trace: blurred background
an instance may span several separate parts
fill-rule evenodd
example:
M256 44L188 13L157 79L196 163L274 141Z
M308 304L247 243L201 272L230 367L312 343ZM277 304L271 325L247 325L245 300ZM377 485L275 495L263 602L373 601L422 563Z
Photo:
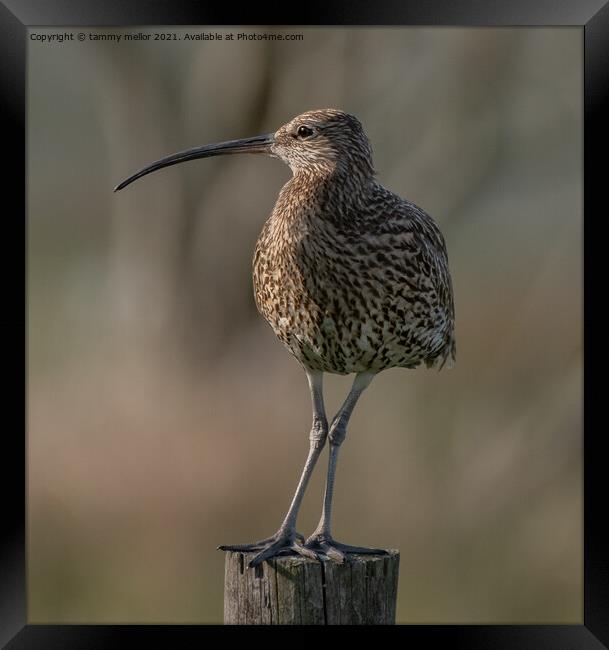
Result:
M304 34L301 41L30 42L28 122L28 596L29 622L115 623L221 623L224 556L215 546L263 538L276 530L290 502L307 453L311 412L305 374L255 310L250 265L256 238L290 172L277 160L243 155L198 161L160 171L113 195L112 187L143 165L183 148L272 131L305 109L337 107L358 115L371 140L380 182L434 215L446 238L455 291L458 358L453 370L389 370L378 376L357 407L339 463L334 513L334 535L347 543L400 548L401 560L397 620L402 623L582 623L582 30L578 28L492 28L290 29L141 28L104 30L103 34L212 32ZM324 453L304 501L297 528L306 536L319 520L327 460ZM326 401L331 416L347 394L351 378L326 377Z

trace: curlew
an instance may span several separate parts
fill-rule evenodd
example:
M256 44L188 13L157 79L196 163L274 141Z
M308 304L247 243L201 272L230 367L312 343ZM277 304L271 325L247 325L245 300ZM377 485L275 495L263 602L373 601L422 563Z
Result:
M222 550L255 552L250 567L278 555L296 553L306 557L344 562L350 553L384 553L380 550L348 545L334 540L331 533L332 500L338 455L356 402L378 372L393 367L414 368L422 364L440 368L455 361L453 292L444 238L434 220L421 208L386 189L377 181L369 142L357 117L335 109L307 111L270 134L193 148L156 161L119 184L115 191L158 169L189 160L233 153L263 153L280 159L289 165L294 175L281 189L276 203L257 240L253 261L253 284L256 306L278 337L305 369L311 394L313 415L308 456L289 509L276 534L252 544L220 546ZM309 479L327 440L330 448L323 507L318 527L306 540L296 529L297 516ZM339 411L328 426L322 388L324 373L355 374L353 385Z

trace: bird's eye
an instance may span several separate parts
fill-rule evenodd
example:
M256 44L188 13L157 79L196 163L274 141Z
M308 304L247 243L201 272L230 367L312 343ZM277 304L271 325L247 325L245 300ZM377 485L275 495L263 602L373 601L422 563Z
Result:
M305 138L309 137L313 135L313 129L307 126L299 126L297 130L297 134L299 138Z

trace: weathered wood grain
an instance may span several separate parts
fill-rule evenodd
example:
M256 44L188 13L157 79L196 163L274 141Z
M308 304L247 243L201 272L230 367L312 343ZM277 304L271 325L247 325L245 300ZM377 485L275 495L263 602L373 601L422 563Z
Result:
M320 562L296 556L278 557L254 569L248 568L248 563L254 554L227 552L225 564L224 624L278 625L395 624L395 619L399 565L399 551L390 549L387 555L353 555L348 563L339 565L330 561Z

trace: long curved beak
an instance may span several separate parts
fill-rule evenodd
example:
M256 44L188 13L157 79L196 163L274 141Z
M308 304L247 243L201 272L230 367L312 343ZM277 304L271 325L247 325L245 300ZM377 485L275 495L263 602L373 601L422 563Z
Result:
M192 148L166 157L156 161L145 167L116 186L114 192L118 191L145 175L166 167L195 159L221 155L240 153L270 153L270 148L274 140L274 134L270 133L249 138L228 141Z

